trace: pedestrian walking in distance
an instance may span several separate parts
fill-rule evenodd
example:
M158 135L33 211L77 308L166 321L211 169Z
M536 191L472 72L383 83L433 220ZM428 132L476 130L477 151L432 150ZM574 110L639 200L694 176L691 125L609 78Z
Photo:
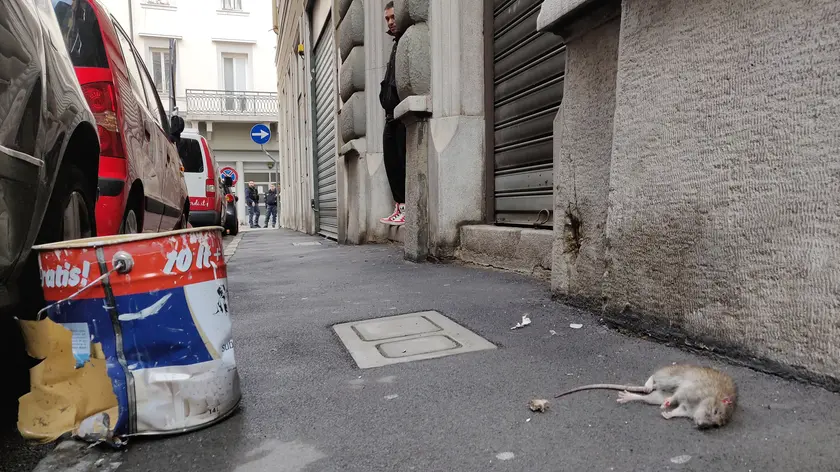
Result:
M268 228L269 223L269 219L271 219L271 227L275 228L277 216L277 193L275 185L271 184L268 191L265 195L266 214L265 221L265 228Z
M259 200L259 193L253 181L249 181L246 191L246 203L248 210L250 228L259 228L259 222L260 212L258 204Z
M382 80L379 97L381 105L385 112L385 123L383 135L384 159L384 164L395 204L393 213L389 216L379 219L382 223L395 226L403 225L405 221L406 138L406 129L402 122L394 119L394 110L400 102L397 89L395 69L395 59L398 43L402 33L398 29L395 18L394 3L391 1L386 4L384 14L388 29L387 33L394 38L391 52L384 79Z

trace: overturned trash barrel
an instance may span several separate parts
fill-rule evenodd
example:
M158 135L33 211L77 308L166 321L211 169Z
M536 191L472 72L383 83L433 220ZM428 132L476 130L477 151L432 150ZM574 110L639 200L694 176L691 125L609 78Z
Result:
M49 441L69 432L80 439L122 445L129 436L183 433L218 422L235 411L242 395L235 361L228 298L227 276L220 226L159 233L100 237L36 246L43 290L48 304L35 321L21 321L29 355L42 361L31 370L31 392L19 399L19 429L24 437Z

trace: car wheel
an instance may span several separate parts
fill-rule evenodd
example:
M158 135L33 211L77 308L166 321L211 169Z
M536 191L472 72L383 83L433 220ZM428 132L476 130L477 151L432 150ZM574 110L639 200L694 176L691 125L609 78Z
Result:
M74 189L70 194L66 202L63 212L63 219L62 223L63 233L63 240L71 240L91 237L93 234L93 230L86 200L84 194L80 191Z
M46 243L91 237L95 235L94 208L92 199L86 194L88 178L81 170L74 166L67 166L61 170L55 184L48 208L44 218L38 241L40 243Z
M59 171L37 239L35 244L44 244L95 236L95 225L93 200L86 194L88 177L76 166L66 165ZM19 316L24 319L33 319L34 315L45 303L40 285L40 276L36 250L32 251L27 258L20 277L21 302Z
M126 213L120 231L121 234L135 234L139 233L139 225L137 215L135 209L129 209Z
M234 221L228 224L228 229L229 233L231 236L235 236L238 234L239 230L239 226L238 221L234 219Z

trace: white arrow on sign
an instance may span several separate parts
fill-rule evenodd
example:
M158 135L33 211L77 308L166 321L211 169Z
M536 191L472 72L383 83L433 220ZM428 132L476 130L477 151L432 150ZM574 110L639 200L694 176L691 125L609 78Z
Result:
M252 133L252 136L255 136L261 138L259 139L264 139L265 137L269 135L269 133L264 130L261 129L259 132L256 132Z

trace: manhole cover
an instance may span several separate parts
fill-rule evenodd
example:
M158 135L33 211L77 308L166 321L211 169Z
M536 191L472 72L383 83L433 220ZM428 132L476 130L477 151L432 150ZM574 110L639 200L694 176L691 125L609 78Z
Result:
M440 357L463 353L496 348L496 346L476 334L435 311L420 312L335 325L333 328L360 368L369 368L392 364Z

